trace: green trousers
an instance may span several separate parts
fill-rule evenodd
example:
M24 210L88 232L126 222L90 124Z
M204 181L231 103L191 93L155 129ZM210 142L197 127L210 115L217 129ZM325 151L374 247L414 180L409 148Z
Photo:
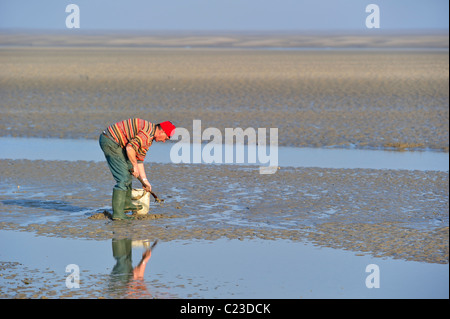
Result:
M112 174L116 182L114 188L118 189L123 190L131 189L132 181L132 176L130 172L132 165L127 156L126 150L109 138L102 133L99 138L99 143L101 148L104 153L107 163Z

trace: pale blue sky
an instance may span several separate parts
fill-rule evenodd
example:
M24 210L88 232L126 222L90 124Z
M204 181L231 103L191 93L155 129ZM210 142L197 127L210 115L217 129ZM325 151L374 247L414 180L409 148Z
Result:
M62 30L66 29L65 20L68 14L64 10L69 3L77 4L80 9L80 30L176 30L233 31L246 30L301 31L366 30L365 21L368 14L364 11L368 4L377 4L380 9L380 30L410 30L449 29L449 0L273 0L107 0L0 0L0 29L41 29Z

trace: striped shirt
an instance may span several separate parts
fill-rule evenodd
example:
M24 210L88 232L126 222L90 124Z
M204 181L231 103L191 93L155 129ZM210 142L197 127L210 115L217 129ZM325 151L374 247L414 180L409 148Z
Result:
M128 144L132 146L136 153L136 158L138 162L144 161L148 149L152 144L153 138L155 131L155 126L156 125L142 119L134 118L135 119L130 119L116 123L108 127L107 130L112 138L124 149Z

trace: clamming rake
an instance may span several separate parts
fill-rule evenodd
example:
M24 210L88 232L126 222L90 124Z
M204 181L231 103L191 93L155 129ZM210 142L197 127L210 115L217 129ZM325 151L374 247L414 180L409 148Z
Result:
M158 239L156 239L154 243L149 247L149 241L144 241L144 245L143 243L145 249L148 250L152 251L154 249L158 242Z
M160 199L154 192L150 191L150 194L154 197L155 201L155 202L162 203L164 202L164 199ZM146 189L142 194L142 195L137 196L132 198L135 200L138 200L142 198L146 193L147 192Z
M155 202L162 203L164 202L164 199L160 199L154 192L150 191L150 194L154 197L155 201ZM142 198L145 194L148 191L145 191L142 195L135 198L132 199L138 200ZM133 169L132 167L130 170L129 168L130 173L132 174L134 170Z

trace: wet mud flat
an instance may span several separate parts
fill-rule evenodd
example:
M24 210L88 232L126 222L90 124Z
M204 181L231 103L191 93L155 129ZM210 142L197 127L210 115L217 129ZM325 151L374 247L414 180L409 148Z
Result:
M329 298L448 298L448 264L425 263L388 258L379 258L337 249L320 247L309 244L279 239L275 240L253 239L181 240L161 242L152 253L152 257L143 278L131 278L126 272L118 271L117 246L129 243L129 265L136 265L143 251L138 242L127 239L89 240L41 236L30 233L10 230L0 230L0 239L10 244L2 246L0 257L6 256L11 262L0 262L0 298L113 298L166 299L183 298L187 299L202 298L278 299ZM377 265L382 271L381 289L367 289L365 268L369 265ZM69 273L75 264L80 272L79 287L71 287Z
M0 135L7 136L78 138L95 139L107 125L131 117L140 117L159 122L170 119L178 126L191 130L194 118L202 121L202 128L215 127L223 132L225 128L266 128L275 127L279 129L279 146L319 147L328 146L384 149L427 149L448 151L449 119L449 68L448 51L406 50L382 50L296 51L241 49L184 49L73 47L57 48L49 47L33 48L5 47L0 50L0 92L1 100Z
M166 201L162 204L152 203L149 218L132 221L112 221L106 217L91 218L111 209L111 190L114 183L105 163L56 161L0 160L2 175L0 179L0 229L30 232L51 237L104 240L116 237L138 240L157 238L162 241L185 240L217 240L223 238L242 240L253 239L277 240L282 239L353 251L358 254L431 263L448 263L449 231L448 172L392 170L302 168L283 168L271 175L260 175L258 167L192 164L150 164L146 168L155 193Z
M157 122L169 119L191 131L193 119L202 120L202 128L217 127L223 132L226 127L278 127L279 145L288 146L431 150L448 151L449 92L448 87L448 51L411 50L314 51L238 50L219 49L79 48L11 48L0 49L0 134L4 136L75 138L96 139L106 125L134 116ZM256 239L264 251L269 246L277 252L285 241L296 244L308 243L327 250L326 255L343 251L382 264L384 258L432 266L448 266L449 229L448 216L448 171L300 168L284 167L272 175L260 175L258 166L146 164L153 190L165 201L163 205L152 203L150 215L133 221L113 222L107 216L111 209L111 190L114 183L105 163L81 161L0 160L0 234L14 232L18 241L30 242L29 251L43 252L47 240L53 239L78 251L84 247L80 241L89 240L88 247L100 246L111 259L111 240L128 238L137 241L156 238L176 250L178 240L185 245L199 241L219 242L226 240L221 249L232 249ZM9 286L0 287L0 297L37 298L105 298L103 283L110 277L103 266L83 274L87 290L70 291L58 289L67 274L57 274L54 269L23 262L11 248L7 258L0 259L0 273ZM171 275L153 283L164 292L152 296L157 298L188 297L227 297L237 289L236 280L213 279L207 284L198 273L190 276ZM166 294L167 289L184 285L192 287L181 294ZM203 294L201 290L215 290L220 284L227 294ZM167 255L162 260L161 269L178 264L178 259L169 264ZM299 271L291 269L285 281L291 283ZM2 249L13 247L14 241L2 240ZM24 237L29 234L37 234L41 239ZM233 258L236 251L228 251L227 257ZM294 246L284 247L288 252L295 251ZM10 239L15 237L9 233L3 238ZM395 274L404 273L400 267Z

